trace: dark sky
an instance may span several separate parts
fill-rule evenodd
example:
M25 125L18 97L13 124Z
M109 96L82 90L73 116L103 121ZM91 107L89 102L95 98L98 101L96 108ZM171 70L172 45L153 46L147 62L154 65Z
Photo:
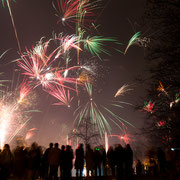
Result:
M125 101L136 105L141 97L144 93L144 86L135 82L135 77L144 73L144 62L143 57L144 55L143 48L136 46L131 46L125 56L122 54L115 51L109 56L104 56L103 54L104 61L100 63L104 69L101 68L101 72L102 80L99 78L95 86L96 92L99 92L94 96L102 100L106 99L113 100L114 93L124 84L130 84L134 90L122 97L118 97L117 100ZM68 34L71 34L74 30L66 28L61 25L57 25L57 19L51 0L16 0L16 4L11 2L11 7L19 38L22 50L24 51L25 47L30 48L42 37L46 37L48 39L52 37L52 32ZM97 19L97 24L101 25L98 30L98 35L102 35L108 37L116 37L118 41L124 44L119 46L119 50L124 50L129 40L135 32L141 30L139 25L140 19L143 13L143 0L113 0L107 1L104 0L103 5L103 9L99 10L100 13ZM66 107L50 105L55 101L39 89L37 89L36 92L38 97L36 102L42 113L34 116L27 128L37 128L37 130L33 140L37 141L41 144L46 145L51 141L57 141L61 143L62 136L67 134L73 125L73 112L75 108L67 109ZM0 54L2 54L5 50L10 49L8 53L1 59L1 71L5 72L6 78L12 79L14 70L14 68L19 68L14 64L7 64L18 57L17 50L17 44L7 6L3 7L0 3ZM119 115L137 127L135 128L128 128L128 132L134 134L144 124L144 114L135 110L133 106L129 106L125 105L124 108L117 110ZM112 134L118 134L121 132L112 124L113 129Z

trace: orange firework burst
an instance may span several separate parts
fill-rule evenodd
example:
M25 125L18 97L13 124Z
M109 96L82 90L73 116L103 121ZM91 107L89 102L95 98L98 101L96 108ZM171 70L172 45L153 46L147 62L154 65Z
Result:
M163 93L167 96L168 96L168 94L161 82L159 80L159 85L157 89L159 92L162 92L160 93L159 94L158 96L160 96L160 94Z

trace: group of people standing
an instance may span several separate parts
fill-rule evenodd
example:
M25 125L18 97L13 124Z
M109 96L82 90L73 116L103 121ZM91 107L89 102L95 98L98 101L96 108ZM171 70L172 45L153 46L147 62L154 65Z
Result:
M124 149L120 144L115 147L110 147L107 153L102 146L92 149L90 145L86 145L86 150L81 143L74 153L70 145L64 146L63 144L60 149L58 143L50 143L48 148L43 152L42 148L36 144L38 143L33 143L30 148L25 148L22 146L17 146L11 153L10 147L7 143L3 149L0 153L0 180L7 180L10 175L19 180L24 179L30 179L34 180L38 178L50 180L53 179L55 180L58 179L58 170L60 166L60 177L65 180L72 179L72 173L73 165L76 170L76 175L77 179L82 179L84 166L86 169L87 176L95 176L93 177L101 176L105 176L110 175L116 177L116 179L122 179L122 177L126 177L126 179L131 179L133 172L132 168L133 160L133 153L129 144Z
M14 179L21 180L35 180L38 178L48 180L54 179L54 180L58 179L58 169L60 165L60 169L61 179L62 179L66 180L71 179L71 171L73 167L73 161L74 157L72 148L68 145L66 146L63 145L60 150L58 143L52 144L54 143L50 143L48 148L43 152L42 148L40 145L39 147L37 143L32 143L32 145L31 146L26 148L22 146L17 146L14 150L10 151L10 146L6 143L2 151L0 149L0 180L7 180L12 175Z

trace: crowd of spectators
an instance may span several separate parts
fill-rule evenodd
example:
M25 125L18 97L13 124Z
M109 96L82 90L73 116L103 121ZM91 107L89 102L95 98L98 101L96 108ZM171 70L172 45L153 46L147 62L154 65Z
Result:
M83 170L86 169L87 177L92 176L96 177L99 176L116 176L116 179L121 179L123 176L127 179L131 179L133 172L133 153L129 144L124 148L119 144L114 147L110 147L107 153L103 147L104 146L100 146L92 149L90 145L86 145L85 149L81 143L74 152L70 145L64 146L63 144L60 149L58 143L50 143L48 148L44 152L41 147L37 143L33 143L30 147L17 146L15 149L11 150L9 145L5 143L4 147L0 153L0 180L7 180L10 176L18 180L26 180L30 179L34 180L38 178L46 180L58 179L58 169L60 169L60 178L66 180L72 179L72 170L74 166L76 173L76 179L82 179L83 175Z

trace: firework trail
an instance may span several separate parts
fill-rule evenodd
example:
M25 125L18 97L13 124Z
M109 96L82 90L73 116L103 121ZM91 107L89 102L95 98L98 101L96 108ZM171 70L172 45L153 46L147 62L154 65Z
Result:
M127 46L124 52L125 55L127 51L131 45L135 44L135 43L137 39L141 34L142 33L139 32L135 33L129 41Z
M127 92L132 90L134 89L129 89L129 85L127 84L124 85L120 88L119 89L115 95L114 97L116 97L122 95L123 95Z
M105 138L104 136L105 142L105 150L107 154L109 148L108 137L107 132L105 132Z
M0 55L0 60L9 50L9 49L5 51Z
M178 93L176 93L175 98L171 103L170 101L170 109L171 109L173 105L178 104L180 100L180 92Z
M5 5L4 1L6 1L8 8L12 23L16 38L18 46L19 52L21 55L21 50L20 43L17 32L14 20L11 8L9 1L10 0L2 0L3 6ZM14 0L13 0L14 2L16 1Z
M127 46L124 52L124 56L125 55L129 48L131 46L135 44L140 46L141 47L147 47L148 45L149 42L150 44L150 38L145 37L141 37L140 38L141 34L142 33L139 32L135 33L129 41Z

